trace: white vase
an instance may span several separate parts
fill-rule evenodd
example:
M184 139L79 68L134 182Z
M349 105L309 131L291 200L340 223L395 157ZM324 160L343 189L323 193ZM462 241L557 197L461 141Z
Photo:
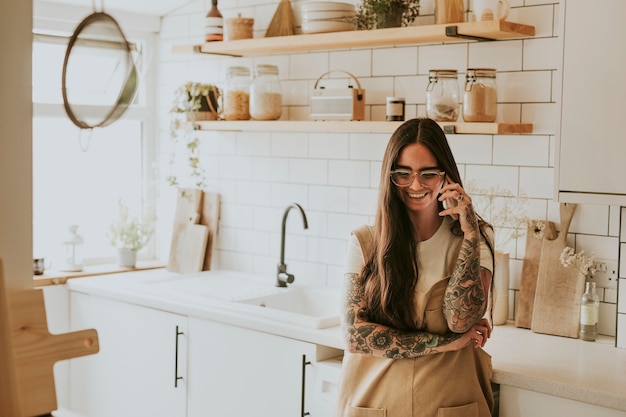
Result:
M137 250L123 249L119 248L117 255L117 262L118 266L128 268L134 268L136 264L136 258Z
M493 306L492 317L494 325L503 325L507 323L509 312L509 291L510 269L510 260L509 253L496 250L495 257L495 267L493 287Z

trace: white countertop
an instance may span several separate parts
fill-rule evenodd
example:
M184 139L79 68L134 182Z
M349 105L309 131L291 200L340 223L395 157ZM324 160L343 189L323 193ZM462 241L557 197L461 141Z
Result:
M492 335L484 349L493 357L493 382L619 410L626 411L626 349L614 348L614 339L601 336L595 343L557 336L538 334L526 329L517 328L510 324L505 326L496 326ZM343 343L339 326L319 329L266 319L227 308L230 301L201 298L182 299L180 295L145 290L145 281L154 277L161 280L181 275L161 270L156 270L68 280L67 285L72 290L112 298L144 306L225 323L343 350Z

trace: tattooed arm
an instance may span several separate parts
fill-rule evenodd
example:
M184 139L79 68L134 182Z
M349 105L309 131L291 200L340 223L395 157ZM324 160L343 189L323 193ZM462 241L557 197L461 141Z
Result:
M457 215L464 238L454 269L445 292L443 310L450 330L457 333L464 333L482 318L486 312L488 295L491 282L492 272L480 266L481 239L478 218L473 208L471 198L460 185L448 179L446 185L441 189L440 200L451 201L448 208L438 214L443 215Z
M367 322L364 317L365 304L363 298L363 286L355 273L347 273L344 278L343 301L344 316L342 316L342 328L346 341L346 348L349 352L394 359L413 358L441 352L458 350L470 344L474 343L476 347L482 347L490 334L490 328L484 321L473 326L466 333L449 333L445 335L440 335L415 331L402 331L374 323Z
M459 333L465 332L469 329L484 316L487 306L487 301L492 275L491 271L480 266L480 233L466 233L456 264L445 292L443 308L444 315L451 331Z

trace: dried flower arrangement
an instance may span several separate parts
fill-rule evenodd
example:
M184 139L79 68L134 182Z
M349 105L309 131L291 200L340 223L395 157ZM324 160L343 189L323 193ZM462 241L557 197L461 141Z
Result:
M483 188L477 187L474 181L470 181L466 184L466 188L472 197L472 202L477 213L493 225L495 234L495 247L500 250L504 248L509 242L525 234L529 219L527 215L527 208L528 198L523 191L519 196L514 195L510 190L506 189L499 185L487 188Z
M593 253L589 256L584 255L584 249L577 253L575 253L574 249L570 247L565 247L560 256L560 261L563 266L566 267L574 266L585 276L591 275L592 277L596 271L595 265L596 261L595 255Z

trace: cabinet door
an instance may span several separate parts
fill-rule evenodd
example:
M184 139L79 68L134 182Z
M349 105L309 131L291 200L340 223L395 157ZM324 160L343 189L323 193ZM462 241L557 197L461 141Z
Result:
M303 368L305 373L304 387L308 395L312 391L314 377L312 365L303 365L303 358L308 362L313 362L315 355L315 346L307 343L255 331L198 319L190 318L188 402L188 417L236 417L247 416L302 417L303 385ZM309 412L305 399L304 412Z
M559 200L567 202L626 205L626 134L624 130L624 119L626 115L626 83L623 78L623 70L626 66L626 26L623 21L626 14L626 2L622 0L596 0L592 2L584 2L576 0L562 0L564 53L562 71L562 108L558 162L558 174Z
M141 416L186 417L186 317L116 301L78 293L71 293L71 329L95 328L98 333L100 352L95 355L72 359L70 365L70 409L88 417Z

